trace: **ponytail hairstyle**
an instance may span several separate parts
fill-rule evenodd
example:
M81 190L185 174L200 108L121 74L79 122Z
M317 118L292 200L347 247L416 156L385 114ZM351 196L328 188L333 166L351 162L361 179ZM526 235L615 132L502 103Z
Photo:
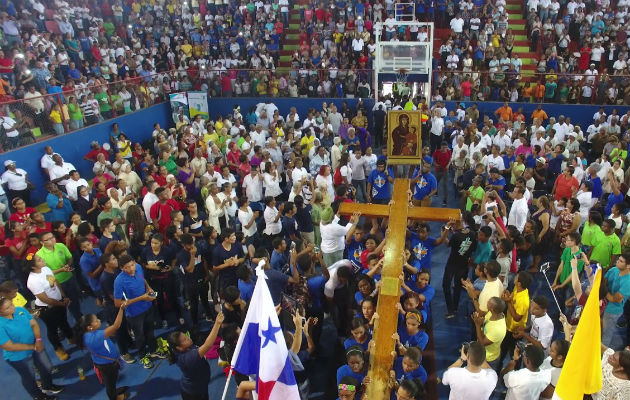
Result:
M167 357L170 364L174 364L176 361L176 347L178 347L180 342L180 336L185 334L177 330L170 333L167 337L168 349L168 353Z
M426 392L424 386L422 382L419 378L415 378L410 380L408 379L404 380L400 383L400 387L406 391L409 395L409 398L415 400L424 400Z
M87 333L89 325L93 322L97 315L93 314L84 314L80 319L73 329L74 335L74 339L77 345L81 348L85 348L84 340L83 340L85 333Z

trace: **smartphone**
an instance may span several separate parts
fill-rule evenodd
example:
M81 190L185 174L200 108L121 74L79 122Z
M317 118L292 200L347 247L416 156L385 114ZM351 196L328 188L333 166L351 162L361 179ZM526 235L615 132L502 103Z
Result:
M284 294L282 295L281 304L281 308L291 314L294 314L297 308L297 300L289 295Z
M296 248L296 243L293 241L291 241L290 249L293 250Z
M152 291L152 292L147 293L150 297L155 298L157 298L158 293L156 291Z

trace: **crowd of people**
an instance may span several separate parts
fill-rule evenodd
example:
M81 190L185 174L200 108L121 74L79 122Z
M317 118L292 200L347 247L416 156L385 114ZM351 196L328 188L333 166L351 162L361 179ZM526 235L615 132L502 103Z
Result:
M153 359L170 358L182 371L182 398L207 398L210 377L207 358L229 362L253 291L256 265L263 264L270 291L283 323L293 367L303 398L308 398L313 362L321 361L323 324L334 324L343 360L328 358L335 395L343 399L362 397L372 342L384 252L387 248L387 220L338 214L340 203L389 203L395 179L410 178L410 201L417 205L461 204L462 220L449 222L433 235L429 223L408 223L407 235L398 328L389 385L397 399L423 399L429 372L436 367L423 362L434 317L470 326L470 340L441 380L458 399L475 387L481 398L506 391L508 398L551 398L582 308L589 293L594 268L602 268L606 281L597 295L601 297L604 388L594 399L621 399L630 394L630 351L623 349L628 340L617 325L627 324L630 289L630 232L627 228L628 176L626 172L628 115L599 111L585 132L562 116L550 117L540 108L530 116L514 111L506 104L481 120L475 104L449 111L436 101L422 131L432 137L424 142L422 165L413 169L388 165L387 146L374 153L372 143L382 146L386 109L422 108L418 98L376 103L369 132L364 103L351 107L325 103L301 115L294 107L284 117L272 102L262 103L243 114L237 105L232 114L191 121L180 112L174 127L165 130L155 123L150 144L131 143L123 128L113 123L108 150L96 141L84 157L93 163L94 181L90 184L49 145L38 165L48 177L46 203L51 211L45 215L31 207L29 172L9 160L5 161L5 216L0 292L0 343L6 362L17 371L27 392L36 399L50 399L62 389L50 380L51 363L42 349L50 343L60 361L68 360L67 346L86 347L111 399L124 398L127 388L116 388L119 361L153 369ZM450 248L441 283L447 315L433 315L431 305L437 289L430 284L435 265L432 254L443 243ZM549 276L560 310L550 300L549 289L534 291L532 283L548 270L546 262L555 264ZM238 398L246 398L253 388L247 377L235 373ZM83 315L82 299L94 296L101 312ZM207 338L198 338L204 320L215 324ZM46 343L32 314L46 325ZM155 329L176 329L166 340ZM34 365L39 372L39 386L35 385ZM103 331L101 319L110 325Z

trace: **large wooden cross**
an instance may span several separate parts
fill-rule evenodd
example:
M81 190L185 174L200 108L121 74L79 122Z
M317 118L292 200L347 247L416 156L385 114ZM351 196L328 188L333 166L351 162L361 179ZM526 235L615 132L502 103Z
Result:
M382 218L389 217L387 241L382 272L382 284L378 298L377 311L379 318L375 324L373 339L375 343L375 349L371 349L368 375L372 381L367 388L367 400L390 400L390 390L387 383L392 364L391 352L394 348L394 341L391 336L397 331L398 315L395 306L400 300L400 284L399 277L402 272L402 255L405 249L407 225L407 219L429 221L447 221L451 219L461 220L461 212L457 209L422 207L415 207L410 204L409 194L410 180L398 178L394 182L394 187L392 201L389 205L342 203L339 208L339 214L350 215L355 212L361 212L361 216Z

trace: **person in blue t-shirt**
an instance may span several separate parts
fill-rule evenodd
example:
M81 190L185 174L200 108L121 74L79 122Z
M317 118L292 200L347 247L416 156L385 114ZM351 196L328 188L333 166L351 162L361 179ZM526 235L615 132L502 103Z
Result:
M376 295L377 293L375 285L374 279L367 275L363 274L358 277L357 286L357 292L355 292L355 301L357 306L360 306L362 301L367 297Z
M405 318L405 326L399 326L398 331L393 338L396 340L396 348L401 354L405 354L405 353L409 347L419 346L423 351L428 342L429 336L422 328L424 319L420 311L414 310L406 311Z
M404 291L412 291L418 294L419 306L426 314L426 320L428 321L431 315L430 308L431 301L435 295L435 289L430 285L431 273L430 269L423 268L410 280L403 283L402 287Z
M338 386L338 396L337 400L350 400L354 399L360 391L361 383L356 379L350 376L345 376L339 381Z
M362 348L364 352L367 352L369 343L372 337L367 328L362 317L356 317L351 321L350 328L350 332L351 336L344 341L344 347L347 351L350 347L357 346Z
M113 324L102 330L101 328L102 322L95 314L87 314L83 316L79 322L75 337L80 345L89 351L95 368L100 372L107 395L110 400L118 399L128 391L128 387L115 388L119 372L119 359L120 355L118 349L111 338L120 328L123 322L124 310L129 302L123 300Z
M421 167L417 167L414 172L412 178L412 182L414 186L413 204L417 206L421 205L430 207L431 197L437 193L437 181L434 175L430 172L431 168L431 163L423 162Z
M224 320L223 314L219 313L213 326L209 334L201 346L196 346L189 336L179 331L173 332L168 336L168 340L170 352L169 357L169 361L176 364L182 372L182 377L180 381L180 386L181 394L183 399L208 399L208 388L211 376L210 365L206 358L206 354L214 344L216 340L221 326Z
M145 279L142 267L129 255L122 255L119 260L121 271L114 281L114 299L115 307L120 307L125 300L127 302L125 312L129 326L135 337L136 346L141 363L145 369L149 369L154 366L149 357L166 358L166 354L156 353L157 345L154 333L153 311L151 309L152 303L160 293L154 292Z
M94 248L92 242L87 237L83 237L78 240L78 247L83 253L80 259L79 264L82 272L94 294L97 298L97 301L101 301L103 295L101 289L99 278L103 271L103 267L100 263L100 258L102 255L101 249Z
M351 238L346 240L347 259L354 263L358 266L361 266L361 254L365 249L364 230L362 226L357 226Z
M344 377L349 376L362 383L366 377L366 371L365 354L360 346L354 346L346 349L346 359L347 363L337 369L336 378L337 384L339 385Z
M367 199L368 203L381 204L388 204L391 198L391 184L394 180L394 174L393 167L386 168L386 161L383 159L379 159L376 164L377 168L370 173L367 182Z
M394 360L393 369L390 373L390 377L393 374L395 378L394 387L395 389L404 380L409 380L417 378L426 383L428 376L426 371L421 364L422 358L422 351L417 347L409 347L403 357L398 357Z
M613 205L618 203L622 203L624 199L624 193L620 189L621 184L614 175L612 168L608 170L608 179L610 183L611 188L611 192L608 196L608 199L605 210L605 215L611 215Z
M411 251L415 257L419 262L419 267L430 269L431 267L431 258L433 249L443 243L447 239L448 231L443 225L440 237L437 239L429 236L430 228L428 224L424 222L422 222L416 225L416 232L410 231L408 232L411 243Z
M251 299L255 285L255 281L256 280L252 279L253 275L251 268L245 264L241 264L237 270L238 284L238 288L241 294L241 298L248 303Z
M487 180L487 184L485 189L487 191L485 192L496 191L502 199L503 197L504 191L506 183L505 179L500 173L499 169L495 167L490 169L490 175Z

